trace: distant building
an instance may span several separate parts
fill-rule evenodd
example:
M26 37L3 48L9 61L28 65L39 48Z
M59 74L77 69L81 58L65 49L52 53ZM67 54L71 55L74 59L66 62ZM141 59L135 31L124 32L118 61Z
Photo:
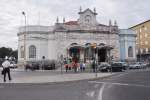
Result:
M140 60L142 61L146 61L150 59L150 20L146 20L148 21L143 22L131 27L130 29L134 30L136 32L137 36L136 40L136 44L137 52L136 50L138 60L142 59Z
M26 61L33 61L51 60L60 60L60 56L63 55L64 58L77 58L78 61L81 61L88 62L94 59L95 59L99 62L107 62L111 60L118 61L120 61L120 57L121 55L121 60L125 61L125 59L132 60L136 60L135 55L135 40L134 42L135 37L133 33L133 32L126 30L127 31L121 30L119 29L116 21L115 20L113 25L109 20L108 25L100 24L96 19L97 13L95 9L93 11L89 9L84 10L83 12L81 8L78 14L79 14L79 19L74 21L66 21L63 18L63 22L60 22L58 17L54 26L35 26L37 25L32 26L20 27L19 30L18 36L19 40L18 45L18 62L22 62L24 61L24 57L26 57ZM24 56L24 33L26 33L26 38L25 36L26 44L25 46L26 50L26 56ZM127 55L129 50L130 52L129 56ZM121 54L125 54L124 58ZM94 48L94 45L96 45L96 48ZM134 39L131 41L129 40Z
M119 38L120 36L119 40L120 44L120 60L123 61L135 61L136 59L136 52L135 54L136 48L135 49L136 45L136 34L133 30L129 29L121 29L119 33Z

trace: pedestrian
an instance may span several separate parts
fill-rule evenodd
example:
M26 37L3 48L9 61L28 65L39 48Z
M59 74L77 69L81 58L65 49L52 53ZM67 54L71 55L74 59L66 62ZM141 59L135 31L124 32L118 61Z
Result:
M95 66L96 68L95 61L96 60L93 60L92 65L93 72L95 72Z
M85 71L85 67L86 67L84 62L82 63L83 71Z
M64 59L64 65L67 73L68 69L68 63L66 59Z
M80 66L80 70L82 73L83 69L83 63L81 61Z
M3 61L2 66L4 71L3 76L4 74L4 82L6 82L6 74L8 74L9 81L10 79L11 81L10 68L10 63L7 57L6 56L4 63Z
M75 56L72 61L73 61L73 64L74 72L77 72L78 68L77 59Z

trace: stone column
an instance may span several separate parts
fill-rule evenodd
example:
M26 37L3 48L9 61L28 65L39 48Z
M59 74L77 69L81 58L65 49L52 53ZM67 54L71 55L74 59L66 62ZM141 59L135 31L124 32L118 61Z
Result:
M84 61L84 48L80 48L80 60L83 61Z

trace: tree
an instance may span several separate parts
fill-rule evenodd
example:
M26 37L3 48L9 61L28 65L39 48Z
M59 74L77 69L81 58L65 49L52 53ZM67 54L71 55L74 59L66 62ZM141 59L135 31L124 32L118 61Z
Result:
M18 50L13 50L11 54L9 55L16 58L17 60L18 58Z
M14 51L10 48L2 47L0 49L0 58L5 58L5 56L9 56L12 51Z
M2 47L0 49L0 58L4 58L3 59L7 56L10 57L15 57L17 60L18 56L17 58L18 54L18 51L16 50L12 50L12 48Z

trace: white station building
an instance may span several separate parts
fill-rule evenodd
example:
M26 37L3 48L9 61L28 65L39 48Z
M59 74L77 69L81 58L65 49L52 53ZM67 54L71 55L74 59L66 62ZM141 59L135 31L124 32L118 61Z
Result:
M128 33L127 29L126 31L125 29L126 34L129 34L128 37L122 33L125 33L123 32L124 31L119 29L116 21L115 20L113 25L110 20L107 25L105 25L98 22L96 18L97 14L96 10L94 9L93 11L89 9L87 9L83 11L80 9L79 13L79 18L75 21L65 21L65 19L61 22L60 23L58 17L54 26L38 26L40 25L24 26L19 28L18 37L18 62L24 62L24 60L34 62L34 61L51 60L56 60L56 61L60 60L60 56L63 55L64 58L71 58L75 57L79 60L77 61L82 61L87 62L94 59L95 57L98 62L106 62L111 59L112 60L116 61L125 60L136 60L135 49L135 39L136 35L132 32ZM128 45L124 47L127 48L122 51L120 43L125 42L125 44L131 43ZM123 58L122 59L120 53L124 53L125 54ZM125 39L125 41L121 41L120 38ZM127 41L131 36L132 40ZM96 45L96 49L92 47ZM122 32L121 35L120 34L119 36L120 32Z

